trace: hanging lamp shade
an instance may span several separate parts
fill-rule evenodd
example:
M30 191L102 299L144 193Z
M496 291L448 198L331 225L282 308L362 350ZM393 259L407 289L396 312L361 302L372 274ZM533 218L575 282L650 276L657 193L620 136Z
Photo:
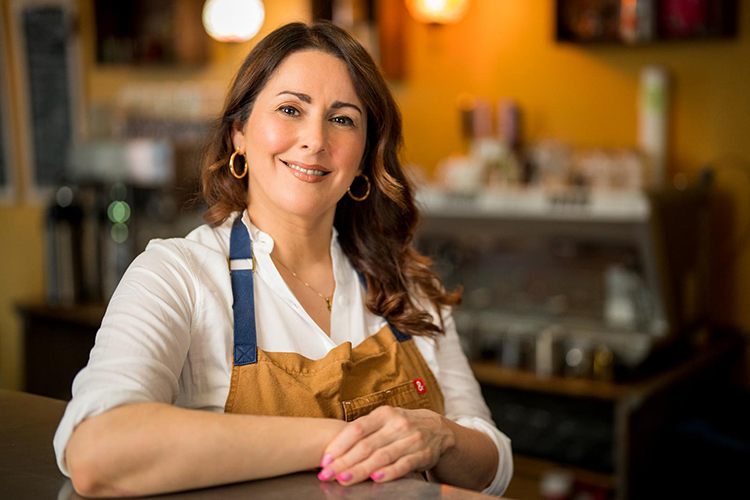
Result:
M204 5L202 18L205 30L210 36L218 41L227 42L243 42L249 40L257 34L262 26L265 14L264 6L261 0L207 0Z
M407 7L413 17L418 21L430 24L449 24L457 22L462 19L468 9L469 4L469 0L406 0Z

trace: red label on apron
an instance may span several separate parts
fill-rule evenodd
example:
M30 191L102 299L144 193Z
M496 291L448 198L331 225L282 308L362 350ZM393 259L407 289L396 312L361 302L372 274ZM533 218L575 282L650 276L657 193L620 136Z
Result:
M424 381L421 379L414 379L413 382L419 394L422 394L426 392L426 387Z

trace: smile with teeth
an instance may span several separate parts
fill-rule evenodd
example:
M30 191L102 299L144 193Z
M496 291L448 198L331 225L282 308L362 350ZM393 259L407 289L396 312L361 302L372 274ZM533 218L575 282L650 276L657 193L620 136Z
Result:
M326 175L330 172L319 170L306 169L299 166L295 164L281 160L284 164L291 168L300 172L321 177Z

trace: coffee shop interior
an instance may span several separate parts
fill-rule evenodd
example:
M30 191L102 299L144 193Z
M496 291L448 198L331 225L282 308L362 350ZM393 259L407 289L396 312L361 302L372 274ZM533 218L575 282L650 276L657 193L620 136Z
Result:
M201 152L234 72L258 39L286 22L328 19L352 32L377 59L403 115L404 139L401 159L415 185L422 219L413 245L429 256L447 288L463 287L463 304L453 311L462 344L497 426L512 440L515 473L505 496L520 499L606 499L724 497L742 487L750 456L750 205L750 8L745 2L728 0L3 0L0 4L0 388L69 400L73 376L85 365L108 300L127 267L152 238L181 237L202 223L203 204L196 198Z

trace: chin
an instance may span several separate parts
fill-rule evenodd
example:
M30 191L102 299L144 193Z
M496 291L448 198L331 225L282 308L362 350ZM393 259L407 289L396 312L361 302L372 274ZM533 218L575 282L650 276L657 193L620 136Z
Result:
M312 218L318 217L323 215L330 210L335 210L337 199L332 204L332 197L325 198L321 197L306 197L298 196L290 198L284 200L284 202L279 204L280 208L287 213L301 217Z

